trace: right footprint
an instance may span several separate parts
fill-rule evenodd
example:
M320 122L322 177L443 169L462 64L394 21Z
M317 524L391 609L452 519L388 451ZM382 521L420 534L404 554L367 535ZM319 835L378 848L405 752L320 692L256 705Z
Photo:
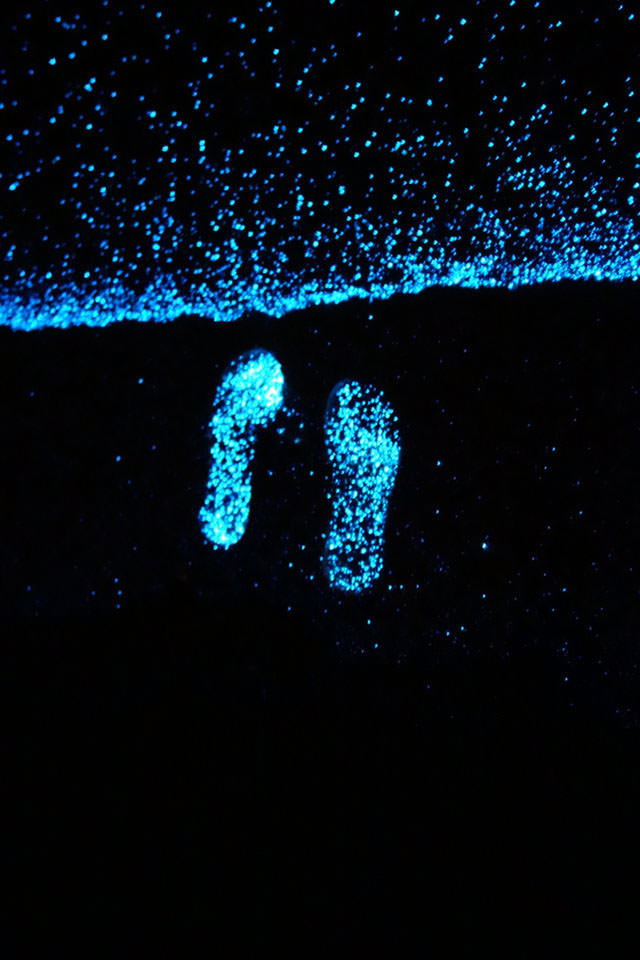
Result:
M358 593L371 588L383 570L384 531L389 501L395 483L400 457L401 447L399 434L395 426L397 417L380 390L347 379L336 384L329 397L324 418L326 448L332 471L330 492L331 514L323 561L330 585L342 591Z

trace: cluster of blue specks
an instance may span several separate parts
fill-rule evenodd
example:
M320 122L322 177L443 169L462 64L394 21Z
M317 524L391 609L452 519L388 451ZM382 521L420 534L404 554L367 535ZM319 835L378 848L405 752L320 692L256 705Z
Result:
M379 391L354 381L344 381L337 385L330 395L325 414L325 442L332 473L332 481L328 496L331 506L331 517L325 545L324 563L331 586L342 591L359 593L372 587L383 570L384 533L390 496L394 486L400 459L400 440L396 426L397 418Z
M325 412L325 442L331 476L328 497L331 504L331 513L323 560L329 583L333 588L347 592L360 593L372 587L382 573L384 536L389 500L394 486L400 459L400 440L396 426L397 418L379 391L354 381L341 381L331 392ZM271 353L257 348L240 356L228 366L217 389L209 429L213 442L210 450L211 462L205 499L199 517L204 536L213 547L226 549L241 541L247 527L251 506L252 466L258 429L270 425L283 405L284 378L281 366Z
M639 18L632 3L613 0L597 12L574 5L560 12L557 0L470 0L457 4L422 4L265 0L240 14L236 3L121 4L108 0L72 9L37 0L28 7L8 0L0 21L0 323L21 329L134 320L168 321L188 312L231 321L256 310L274 316L313 304L420 291L431 285L507 286L568 279L637 279L640 274L640 106L635 88L640 47Z
M244 536L249 517L251 497L251 467L254 455L257 430L272 422L283 403L284 376L279 363L269 352L253 349L232 362L223 376L214 400L214 411L209 428L213 443L211 449L211 464L205 500L199 516L204 536L214 548L230 548Z

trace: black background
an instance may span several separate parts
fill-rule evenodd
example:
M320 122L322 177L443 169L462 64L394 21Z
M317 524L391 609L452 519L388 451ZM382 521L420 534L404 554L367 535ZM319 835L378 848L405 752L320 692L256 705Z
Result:
M75 878L70 898L96 925L124 920L130 881L159 924L177 916L219 927L238 914L237 942L259 946L295 927L340 942L349 934L419 947L444 920L451 936L472 943L482 924L493 937L504 918L557 918L606 949L610 906L622 916L634 893L622 867L633 867L632 829L637 809L637 582L638 343L634 289L611 285L564 285L513 292L436 291L375 305L357 304L226 326L193 318L168 326L119 325L102 331L2 333L3 474L2 593L8 685L20 693L16 729L27 762L23 801L31 816L26 850L39 917L60 924L60 871ZM372 595L342 601L327 589L318 560L328 515L321 418L330 386L345 375L381 385L398 412L404 453L388 524L387 572ZM273 350L286 371L288 415L259 440L249 530L234 550L214 553L203 541L197 522L208 470L206 428L216 384L230 359L254 345ZM538 952L525 924L517 956Z
M507 938L510 956L535 958L563 950L609 956L637 894L639 590L638 517L640 346L635 285L570 283L511 291L438 289L381 303L354 302L271 318L253 315L227 326L194 316L164 324L20 333L0 328L0 600L8 740L17 745L20 773L5 768L23 816L6 822L19 847L8 906L28 905L24 934L44 927L53 945L88 924L87 953L147 947L150 933L201 933L209 953L231 931L235 952L255 955L271 944L300 950L378 944L404 955L427 955L443 933L453 955ZM388 521L385 575L370 596L342 599L328 591L319 562L328 517L322 419L329 390L345 376L378 385L397 410L404 452ZM209 470L206 428L216 387L227 363L252 346L271 350L284 367L289 411L258 441L250 528L237 548L219 554L204 543L197 519ZM575 163L625 178L633 161L626 126L615 149L592 143L593 128L575 110L585 84L620 99L618 71L608 72L614 41L621 61L634 55L611 25L580 27L580 10L571 33L548 41L541 20L529 68L532 82L517 104L524 114L547 82L550 102L562 63L571 68L572 96L537 135L540 150L576 121ZM95 267L101 237L56 208L76 160L65 153L61 178L48 163L9 199L2 219L20 248L4 277L9 284L25 265ZM426 57L421 47L410 51L411 18L394 38L384 17L370 25L368 49L355 35L370 15L340 3L325 35L339 34L375 91L414 92ZM43 51L49 52L48 5L40 4L42 20L2 34L15 103L10 122L27 125L95 62L91 47L48 86ZM270 89L230 65L236 84L220 81L221 113L201 120L221 154L258 124L313 111L309 100ZM184 94L155 62L119 69L120 108L104 120L125 186L130 155L153 165L158 143L138 136L137 102L125 92L150 88L167 112ZM458 128L472 116L480 141L497 116L476 119L486 94L463 72L448 70L447 93ZM322 32L301 4L289 24L291 73ZM116 17L110 28L126 53L149 41L146 16ZM60 147L51 132L46 142L24 143L5 161L12 174ZM471 149L459 164L462 187L472 174L490 194L496 177ZM492 67L492 84L505 85L526 46ZM368 179L353 166L349 187L355 206L368 202ZM124 260L148 240L142 229L116 237ZM381 53L412 52L403 71ZM304 170L323 183L324 169L313 155ZM41 244L40 211L57 228ZM190 77L191 59L174 60L182 80ZM112 228L121 211L109 201L104 216ZM72 110L60 140L76 135ZM44 71L28 82L26 72L36 60ZM472 70L461 46L450 57ZM163 197L160 172L147 189ZM182 10L188 40L193 3ZM145 258L140 271L150 277L158 265ZM375 201L384 215L384 177Z

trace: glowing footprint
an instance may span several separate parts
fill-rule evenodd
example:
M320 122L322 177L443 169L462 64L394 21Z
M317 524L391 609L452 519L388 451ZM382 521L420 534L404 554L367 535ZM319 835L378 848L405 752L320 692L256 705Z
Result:
M213 416L209 428L213 441L211 449L211 465L204 504L200 510L199 517L204 536L216 548L229 548L241 539L248 523L251 497L251 466L254 454L257 429L266 426L273 421L283 402L284 377L281 366L272 354L263 350L255 349L241 355L229 365L223 376L215 396Z
M381 574L383 562L384 531L389 501L394 485L400 458L400 438L395 426L397 419L390 405L384 400L381 392L354 381L342 381L335 386L330 395L325 414L325 443L332 470L331 491L328 495L331 505L331 518L325 546L324 565L331 586L340 590L358 593L370 588Z

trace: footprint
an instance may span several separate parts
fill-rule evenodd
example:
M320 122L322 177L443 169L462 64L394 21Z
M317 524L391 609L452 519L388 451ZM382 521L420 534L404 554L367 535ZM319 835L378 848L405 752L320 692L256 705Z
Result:
M280 364L272 354L260 349L254 349L239 356L227 368L218 387L214 401L214 412L208 428L213 441L211 448L211 464L205 500L199 512L199 518L204 536L214 547L227 549L237 543L245 532L249 517L251 496L251 467L254 455L257 429L268 425L273 421L283 402L284 377Z
M323 560L326 572L331 586L342 591L359 593L371 588L382 572L385 522L400 459L400 438L395 425L397 418L381 392L372 387L351 380L338 383L329 395L325 415L325 443L332 470L330 494L331 514Z

